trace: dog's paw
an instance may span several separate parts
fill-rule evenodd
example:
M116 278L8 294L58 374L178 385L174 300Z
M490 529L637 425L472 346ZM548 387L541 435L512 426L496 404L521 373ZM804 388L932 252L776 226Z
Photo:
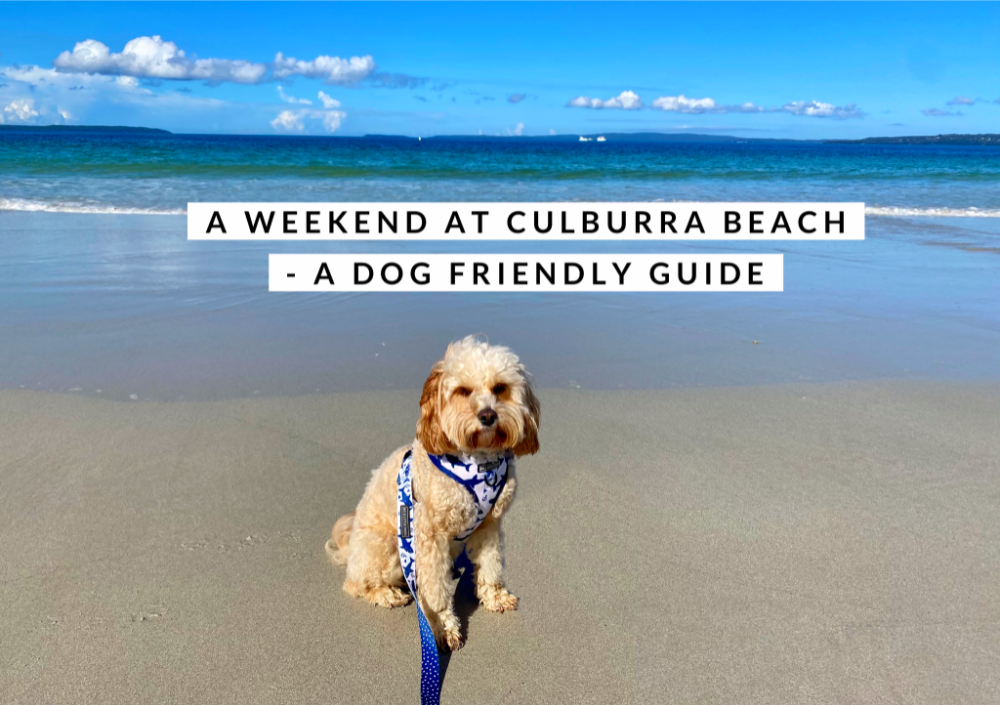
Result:
M451 651L456 651L462 648L464 643L458 627L444 627L442 637L439 641L439 645L443 648L446 648Z
M460 632L460 623L458 619L455 615L444 615L439 622L438 616L425 612L431 625L436 642L440 650L457 651L465 644Z
M501 613L516 610L518 605L518 598L510 593L503 586L489 586L479 589L479 598L481 603L487 611Z
M390 608L399 607L407 605L412 599L410 593L400 588L389 586L382 586L373 589L366 593L365 598L374 605Z

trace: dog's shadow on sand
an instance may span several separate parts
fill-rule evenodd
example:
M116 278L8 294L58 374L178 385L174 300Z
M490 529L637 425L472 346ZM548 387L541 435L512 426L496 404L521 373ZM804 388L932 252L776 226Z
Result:
M464 551L455 559L454 570L459 576L454 599L455 611L460 620L460 632L464 640L468 639L469 622L471 617L479 607L479 601L475 594L473 575L474 567ZM443 682L453 653L445 650L439 650L440 672L441 682Z

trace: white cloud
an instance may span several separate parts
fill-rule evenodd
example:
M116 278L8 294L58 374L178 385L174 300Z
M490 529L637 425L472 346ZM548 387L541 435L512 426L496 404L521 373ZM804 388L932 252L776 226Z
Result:
M28 98L26 99L16 99L11 101L0 113L0 124L29 123L39 116L39 112L35 109L35 105L32 99Z
M277 90L282 101L287 103L296 104L312 105L312 101L307 99L300 99L287 95L284 91L283 87L278 85Z
M311 61L298 60L292 57L284 57L282 53L278 52L273 63L273 76L280 79L295 76L322 79L328 85L349 85L357 83L370 75L377 67L371 55L346 59L328 56L320 56Z
M89 39L77 43L71 51L63 51L53 62L55 69L63 73L113 75L140 78L176 80L203 80L211 84L227 82L243 84L258 84L270 80L301 76L307 78L318 78L331 85L352 85L366 78L375 71L376 65L371 55L346 59L324 55L310 61L303 61L277 53L273 62L268 63L214 58L200 59L190 57L173 42L164 40L159 35L138 37L128 42L120 53L112 52L108 46L97 40Z
M584 96L580 96L573 99L568 103L568 107L577 107L597 109L617 109L632 110L642 108L643 104L640 98L636 93L627 90L615 97L605 100Z
M288 133L303 133L306 129L306 120L319 120L324 130L329 133L333 133L339 129L343 121L347 116L346 112L334 110L301 109L296 111L290 110L282 111L270 124L276 131Z
M172 90L157 92L143 86L135 77L92 74L71 74L32 65L0 66L0 84L7 84L0 91L0 116L11 99L31 99L38 116L31 123L41 125L66 123L131 124L161 125L171 113L189 129L197 124L200 115L221 110L247 110L230 102L179 93Z
M794 101L784 105L781 109L786 112L800 116L841 119L862 118L864 114L856 108L856 104L851 104L841 107L817 101Z
M330 133L335 132L341 125L342 120L346 117L346 113L339 111L328 111L323 116L323 125L325 130Z
M522 136L524 128L524 122L519 122L514 129L507 128L507 136Z
M662 96L654 100L652 104L653 108L668 112L691 113L701 113L715 110L717 106L714 100L710 98L692 99L681 94L677 96Z
M276 130L282 132L296 132L300 133L304 131L304 126L301 114L290 110L284 110L275 119L270 122L271 126Z
M325 109L330 109L339 108L341 104L338 100L334 99L322 91L318 91L318 97L322 103Z
M51 87L72 88L102 86L116 83L116 79L108 76L85 74L69 74L61 73L53 69L44 68L34 65L22 65L0 67L0 76L15 81L38 87ZM136 86L139 81L135 81Z
M934 117L957 116L962 116L963 114L959 111L955 112L949 111L945 111L935 108L923 109L922 113L926 116Z
M767 108L748 102L731 105L720 105L711 97L693 98L680 94L675 96L661 96L652 101L651 108L667 112L686 114L764 113L785 112L799 116L841 119L861 118L865 115L853 104L842 106L816 101L796 101L790 102L779 108L775 107ZM630 91L625 91L618 96L607 100L580 96L570 101L568 106L598 109L608 109L613 108L631 110L640 109L644 106L639 96Z
M750 102L734 105L719 105L713 99L708 97L699 99L689 98L681 94L677 96L661 96L653 101L652 107L667 112L673 112L689 114L714 113L712 114L776 112L775 108L767 109Z
M946 104L950 106L961 105L969 106L974 105L976 101L967 97L961 96L957 96L951 100L949 100Z
M96 40L90 39L77 43L71 51L63 51L53 63L57 70L72 73L90 73L127 76L142 78L184 80L204 80L210 83L229 82L247 84L259 83L264 77L268 68L266 64L239 60L215 59L191 59L173 42L165 41L158 35L135 38L128 42L121 53L111 52L108 46Z

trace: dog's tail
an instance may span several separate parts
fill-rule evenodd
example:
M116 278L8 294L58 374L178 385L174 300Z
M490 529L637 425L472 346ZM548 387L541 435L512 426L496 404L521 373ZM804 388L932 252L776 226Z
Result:
M333 563L339 565L343 565L347 563L348 555L347 551L354 522L355 512L352 512L339 518L333 526L331 538L327 541L325 546L327 554Z

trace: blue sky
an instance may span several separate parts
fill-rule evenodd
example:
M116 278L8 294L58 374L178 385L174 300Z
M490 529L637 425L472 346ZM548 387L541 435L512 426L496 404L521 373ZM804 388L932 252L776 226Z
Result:
M180 132L273 134L551 134L626 131L684 131L782 138L852 138L876 135L1000 132L1000 4L994 3L291 3L135 3L0 3L0 116L6 124L106 124L158 127Z

